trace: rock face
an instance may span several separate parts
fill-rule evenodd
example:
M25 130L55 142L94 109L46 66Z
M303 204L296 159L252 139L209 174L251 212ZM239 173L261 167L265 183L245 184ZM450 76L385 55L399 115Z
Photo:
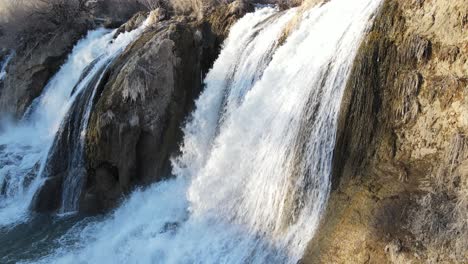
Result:
M34 98L40 95L44 87L48 81L64 62L74 45L88 29L89 25L85 23L77 24L72 28L63 29L43 40L36 43L30 43L16 50L16 54L10 62L7 69L8 74L0 88L0 116L7 115L11 115L16 118L21 117Z
M110 208L121 195L137 184L146 184L170 175L169 156L176 150L177 142L181 135L178 129L201 87L201 39L197 37L197 32L186 23L171 20L158 23L154 29L145 33L120 57L111 71L109 79L94 109L89 126L87 150L89 170L88 185L83 198L83 207L89 207L98 203L100 208Z
M144 186L171 176L170 157L176 154L182 135L181 128L185 119L191 111L195 100L202 88L203 77L211 67L219 52L222 41L226 36L231 25L253 7L249 5L234 2L228 5L221 5L211 10L203 20L195 20L189 17L168 17L166 12L162 9L150 12L154 23L112 63L99 84L87 130L85 153L85 185L80 197L79 210L84 213L98 213L113 208L127 194L137 186ZM70 168L65 160L70 160L75 144L70 141L69 135L76 133L76 118L69 118L55 143L60 145L56 153L52 153L47 169L50 177L35 197L33 209L40 212L54 212L60 207L65 175L76 168ZM138 13L118 29L117 33L132 30L141 24L148 14Z
M309 263L468 263L468 177L467 173L468 153L468 7L465 0L446 1L442 0L426 1L386 0L383 5L357 56L345 94L339 121L337 144L334 157L333 189L326 214L316 236L310 244L302 262Z
M64 118L61 127L55 137L51 148L48 154L43 175L46 175L47 179L40 191L36 193L32 207L38 212L52 212L59 209L68 210L76 210L79 204L76 197L78 197L83 183L83 179L86 174L86 165L84 159L84 142L82 139L82 133L86 128L83 122L87 117L86 113L95 88L102 89L109 74L106 71L106 67L101 67L89 81L82 91L77 94L75 99Z
M185 119L191 111L195 100L202 88L203 77L212 65L219 51L222 40L226 35L229 27L249 9L235 4L218 7L202 21L190 21L184 17L175 17L158 23L136 40L114 64L111 70L109 80L105 86L92 114L87 136L87 158L88 170L87 185L83 193L81 207L83 211L94 212L112 208L127 193L137 186L145 185L171 176L170 157L178 152L178 145L182 137L181 128Z
M7 55L8 55L8 50L4 48L0 48L0 63L2 63Z

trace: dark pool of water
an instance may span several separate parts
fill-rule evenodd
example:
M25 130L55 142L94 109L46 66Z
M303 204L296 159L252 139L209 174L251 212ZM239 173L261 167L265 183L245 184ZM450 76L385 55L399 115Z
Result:
M86 217L78 215L61 216L39 215L35 215L27 222L12 226L4 227L0 227L0 263L5 264L27 261L33 261L50 254L65 243L73 243L73 241L67 241L65 242L61 239L71 228L80 226L95 220L99 217Z

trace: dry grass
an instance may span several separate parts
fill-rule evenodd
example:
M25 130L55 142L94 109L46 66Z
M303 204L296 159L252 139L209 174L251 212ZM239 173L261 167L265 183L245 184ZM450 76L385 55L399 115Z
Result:
M178 13L199 12L207 4L217 0L0 0L0 47L4 47L8 48L17 47L19 43L33 42L43 36L62 28L70 27L78 21L94 17L106 17L115 20L120 20L124 21L131 17L134 13L145 9L150 10L160 7L164 7Z
M429 249L429 258L435 260L438 258L437 254L443 254L455 261L461 262L468 261L468 137L460 134L453 137L450 147L438 172L426 179L423 184L422 189L427 193L418 200L418 208L411 213L412 214L409 228L418 240Z
M59 28L66 29L72 27L74 23L92 18L111 18L112 21L125 21L138 11L147 10L152 10L161 7L165 8L170 14L181 15L189 15L201 19L211 8L223 4L227 4L235 0L0 0L0 48L16 48L22 44L27 43L34 43L40 40L42 36L53 35ZM304 0L240 0L253 3L261 3L278 4L281 8L286 8L300 4Z
M86 0L0 0L0 47L17 47L21 44L40 41L41 38L46 38L61 28L67 28L86 16L94 6Z
M145 10L145 9L149 10L154 9L153 4L157 0L98 0L96 3L96 8L92 13L99 17L110 17L116 20L126 20L130 18L134 14L139 11Z

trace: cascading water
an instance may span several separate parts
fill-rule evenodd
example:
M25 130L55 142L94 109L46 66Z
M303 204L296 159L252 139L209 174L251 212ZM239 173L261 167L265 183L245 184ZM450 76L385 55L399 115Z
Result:
M297 263L315 232L329 195L332 153L334 146L337 118L343 92L352 63L364 32L371 23L372 16L381 0L333 0L305 12L298 27L281 46L278 41L284 29L296 11L278 12L268 7L243 17L233 28L217 61L205 80L206 87L196 104L196 109L184 130L185 134L181 155L173 161L175 178L138 191L108 218L101 222L78 224L59 240L60 248L35 262L52 263Z
M0 81L1 81L5 78L6 74L6 68L10 61L13 57L14 56L14 52L10 52L4 59L3 61L0 61Z
M0 135L0 184L1 188L0 199L0 227L24 221L28 216L28 209L34 195L43 183L51 160L48 156L49 151L54 153L56 147L61 147L53 144L57 133L69 109L84 92L109 63L117 55L142 32L149 22L147 21L137 29L130 32L120 34L113 40L116 31L100 29L89 32L86 37L77 43L66 62L46 86L41 96L34 101L19 124L2 124L3 128ZM63 206L67 209L73 209L73 199L70 200L71 207ZM85 124L81 127L86 127L87 117L80 121ZM89 109L91 104L87 104L86 112L89 116ZM81 141L80 137L72 139L76 141ZM94 87L90 87L92 93Z
M112 59L112 57L98 62L93 68L94 72L88 75L90 78L82 84L84 87L81 93L77 94L77 97L64 119L60 129L56 136L46 162L45 174L49 175L56 175L65 172L62 187L62 193L60 213L67 213L76 211L78 208L79 197L83 186L83 179L86 172L84 161L84 157L85 137L93 101L98 87Z

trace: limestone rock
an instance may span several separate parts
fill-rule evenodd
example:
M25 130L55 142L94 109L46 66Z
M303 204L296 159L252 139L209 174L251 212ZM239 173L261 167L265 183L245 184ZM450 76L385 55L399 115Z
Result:
M9 64L7 70L8 74L0 88L0 116L5 115L11 115L15 117L21 117L34 98L38 97L41 93L48 80L52 77L63 63L74 45L86 31L89 25L85 23L75 25L75 27L57 32L41 42L35 43L31 43L16 50L16 54Z
M139 27L146 19L148 15L147 12L142 12L144 11L140 12L139 12L133 16L130 20L120 26L117 30L114 36L114 38L118 36L120 34L125 32L129 32Z
M170 176L169 156L176 150L178 140L181 135L179 129L186 114L190 111L192 102L201 88L200 64L201 44L194 41L195 31L186 24L170 21L158 25L152 30L143 34L114 64L108 82L105 86L92 114L87 137L87 153L89 170L88 185L84 198L93 196L98 197L100 207L104 209L112 207L122 195L138 184L147 184Z
M466 51L468 44L466 37L468 7L465 0L446 1L442 0L426 1L386 0L377 15L373 26L362 43L356 58L344 96L338 125L337 142L334 155L333 188L327 210L317 235L310 243L302 262L310 263L468 263L468 226L466 222L468 195L465 184L464 163L468 156L467 138L468 128L468 59Z
M137 186L145 185L171 176L170 157L176 154L182 135L181 127L185 119L191 111L195 100L202 88L202 79L217 56L224 33L231 24L214 24L218 20L194 21L181 17L173 17L156 23L129 47L112 66L108 82L104 87L91 116L87 137L88 183L81 202L83 210L94 211L106 210L115 206L122 196ZM240 12L231 5L229 9L219 7L224 11L229 10L227 16L242 16ZM216 11L221 16L222 11ZM157 17L161 15L158 10Z
M179 142L182 136L181 127L202 87L202 79L211 67L219 52L221 43L230 26L248 10L245 4L235 2L228 5L220 5L210 11L211 15L202 20L195 20L191 17L177 16L170 17L162 8L148 13L138 13L120 28L117 33L131 30L139 26L149 14L152 21L145 31L113 62L98 85L86 136L85 163L76 164L68 162L74 155L73 150L80 147L68 135L78 133L77 126L82 109L81 102L88 102L80 99L72 106L64 124L54 143L60 145L49 157L46 170L49 177L35 198L32 206L34 210L42 212L52 212L57 210L61 203L62 184L55 184L78 169L81 176L84 169L85 178L78 207L82 213L97 213L113 208L127 194L137 186L143 186L171 176L170 157L177 154Z

